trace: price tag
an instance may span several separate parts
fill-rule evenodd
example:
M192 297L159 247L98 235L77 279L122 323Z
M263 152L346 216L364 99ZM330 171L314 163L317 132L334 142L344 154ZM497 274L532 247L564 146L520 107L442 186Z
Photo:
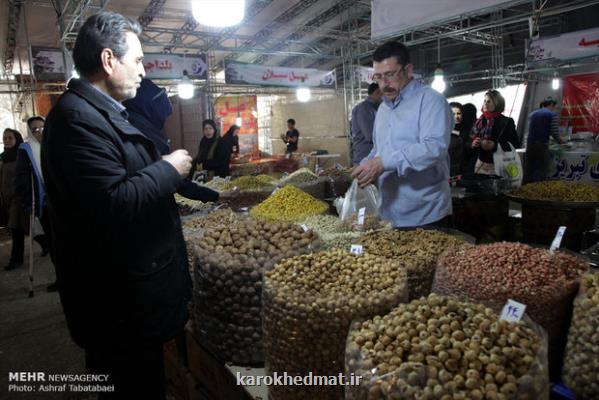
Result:
M227 176L226 178L225 176L225 182L228 183L231 181L231 176Z
M364 225L365 213L365 207L363 207L359 209L358 214L358 225Z
M351 245L351 250L349 251L353 254L358 255L362 255L363 253L363 246L361 245L357 245L353 244L355 245Z
M559 249L562 239L566 229L566 226L560 226L552 243L550 247L550 252L552 253Z
M304 224L299 225L301 226L301 227L304 231L305 232L306 232L310 229Z
M524 314L526 307L527 306L523 304L510 299L506 303L503 308L500 316L500 320L504 320L509 322L513 322L520 321Z

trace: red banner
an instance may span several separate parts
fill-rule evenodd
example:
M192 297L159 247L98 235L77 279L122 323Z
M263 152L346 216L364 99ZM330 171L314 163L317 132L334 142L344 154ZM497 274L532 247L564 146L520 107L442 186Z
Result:
M599 73L565 76L564 83L561 118L565 121L573 128L572 132L591 132L595 135L599 135Z
M229 128L236 123L238 118L241 120L241 128L239 134L239 145L241 154L259 158L258 126L257 113L257 98L254 94L249 96L224 96L217 99L215 103L216 114L221 123L221 134L226 133Z

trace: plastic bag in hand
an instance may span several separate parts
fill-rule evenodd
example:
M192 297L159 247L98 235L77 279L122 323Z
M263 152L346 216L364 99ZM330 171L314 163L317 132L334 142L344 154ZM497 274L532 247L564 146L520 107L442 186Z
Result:
M371 184L364 188L360 188L356 179L354 179L344 198L339 215L342 221L344 221L348 219L357 218L360 209L365 208L365 216L369 215L378 216L378 200L379 196L377 188Z

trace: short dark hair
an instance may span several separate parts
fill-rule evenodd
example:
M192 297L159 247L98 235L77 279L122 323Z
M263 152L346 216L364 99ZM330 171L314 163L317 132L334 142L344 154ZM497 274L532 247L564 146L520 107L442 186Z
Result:
M376 49L373 54L373 61L380 62L386 59L391 57L395 57L397 61L400 65L404 66L410 63L410 56L409 51L405 45L401 43L395 41L391 41L383 44Z
M450 102L449 104L451 108L457 108L461 111L463 111L463 107L461 103L457 102Z
M379 87L378 83L374 82L368 85L368 87L367 91L368 95L372 95L375 91L379 89Z
M495 106L495 110L494 111L498 113L502 113L505 109L505 100L504 98L499 91L493 89L486 92L485 95L488 95L492 100Z
M291 118L287 120L287 123L291 123L291 124L295 125L296 121L293 119Z
M103 49L110 48L117 58L123 57L128 52L128 46L126 40L126 33L130 32L140 36L142 27L136 22L120 14L112 12L103 11L88 18L80 29L78 33L73 52L73 58L75 67L81 76L88 77L98 72L101 68L101 62L100 55Z
M558 104L557 103L552 97L547 97L540 103L540 107L543 108L552 105L554 106Z
M32 122L36 121L40 121L44 123L45 123L45 118L41 116L36 116L29 117L26 122L28 127L29 127Z

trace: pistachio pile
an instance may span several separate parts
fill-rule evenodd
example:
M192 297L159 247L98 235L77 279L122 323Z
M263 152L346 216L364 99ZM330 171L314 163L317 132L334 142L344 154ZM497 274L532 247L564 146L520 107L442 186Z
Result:
M305 376L309 374L328 376L337 375L344 371L344 349L350 323L357 318L369 318L388 311L399 303L407 300L406 278L404 270L394 261L371 255L355 255L343 250L336 249L327 251L285 259L265 274L265 285L263 293L263 324L266 365L269 373L277 372ZM319 387L301 386L271 386L269 390L273 399L331 399L342 398L344 388L340 386Z
M574 310L567 343L563 372L563 380L566 385L573 390L577 397L582 400L599 399L599 273L586 274L582 279L579 293L574 303Z
M306 168L301 168L294 172L284 179L284 183L298 184L307 183L313 182L319 179L317 175L313 173L310 169Z
M291 257L311 250L312 245L316 245L317 236L311 231L304 231L300 226L287 223L275 223L239 217L234 224L207 226L203 236L194 240L195 264L194 312L197 331L212 345L225 360L240 364L252 364L262 362L263 356L261 310L262 282L263 272L283 257Z
M347 371L363 377L360 386L347 387L346 398L375 400L382 399L463 400L504 399L539 400L548 398L548 385L546 343L540 330L524 320L511 323L499 320L496 313L483 305L460 301L432 294L427 297L400 305L387 314L354 324L348 337L346 356Z
M552 380L559 377L573 300L578 290L581 277L589 267L584 261L566 253L559 252L551 253L545 249L533 247L519 243L509 243L504 242L478 246L465 245L448 251L440 256L433 286L433 292L445 295L453 295L477 301L504 304L509 298L527 305L526 312L547 331L549 339L549 361Z
M390 228L390 224L381 220L377 215L369 214L365 215L364 219L363 224L359 224L358 215L353 213L350 217L341 222L342 226L345 231L367 231L376 230L384 228Z
M311 215L316 215L325 213L330 208L327 204L318 200L292 185L286 185L273 193L264 201L253 208L250 212L252 216L271 220L288 221L299 221Z
M224 190L231 190L235 187L239 188L240 191L260 191L271 190L275 187L278 182L276 178L266 175L259 175L255 176L242 176L232 181L228 182L223 185Z
M532 200L539 200L563 202L599 202L599 188L588 184L564 181L546 181L531 183L524 185L510 194L514 196Z
M431 289L439 255L448 249L465 243L451 235L439 231L418 229L411 231L404 231L394 230L369 233L362 237L360 242L364 247L365 252L397 260L406 266L408 275L408 287L411 300L428 295Z

